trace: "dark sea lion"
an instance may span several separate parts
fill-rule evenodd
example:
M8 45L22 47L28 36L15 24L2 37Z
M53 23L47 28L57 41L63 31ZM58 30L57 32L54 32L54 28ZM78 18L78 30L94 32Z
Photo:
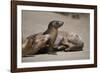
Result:
M59 28L65 23L62 21L54 20L50 22L47 29L43 34L43 35L48 34L50 35L49 41L48 42L49 46L48 50L49 49L48 53L51 54L55 53L54 52L54 47L53 49L54 43L58 34L58 28Z

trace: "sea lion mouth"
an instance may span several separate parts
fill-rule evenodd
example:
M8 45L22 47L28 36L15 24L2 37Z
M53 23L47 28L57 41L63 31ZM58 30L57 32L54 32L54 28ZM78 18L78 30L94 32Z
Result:
M64 23L65 22L60 21L58 23L60 28Z

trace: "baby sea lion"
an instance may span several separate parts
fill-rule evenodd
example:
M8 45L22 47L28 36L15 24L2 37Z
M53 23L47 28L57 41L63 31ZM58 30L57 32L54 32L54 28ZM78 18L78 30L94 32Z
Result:
M40 49L44 47L50 36L48 34L44 35L40 34L34 34L36 35L31 35L28 37L26 39L22 46L22 56L28 56L36 54Z
M47 49L49 49L48 53L50 54L54 54L54 43L58 34L58 28L59 28L65 23L62 21L54 20L50 22L47 29L43 34L43 35L47 34L51 35L50 36L49 40L47 44L49 44L49 48Z
M53 50L54 52L63 51L67 52L76 51L82 51L84 46L84 43L81 37L77 34L72 32L62 31L58 31L58 34L55 41L53 46ZM47 44L44 46L46 47L41 48L37 53L38 54L44 54L49 52L50 51L49 48L48 50L49 46L46 46ZM49 38L50 38L50 37L49 36ZM48 38L48 40L49 40L49 39ZM54 53L53 52L53 54L54 54Z
M57 50L61 51L62 50L67 52L68 51L82 51L83 49L84 43L81 37L77 34L72 32L60 31L59 31L55 42L54 45L54 46L56 49Z

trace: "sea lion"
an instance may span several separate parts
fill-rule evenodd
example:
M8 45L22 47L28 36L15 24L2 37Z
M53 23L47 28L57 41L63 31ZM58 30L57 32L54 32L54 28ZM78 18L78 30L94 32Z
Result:
M51 54L55 53L54 52L54 48L52 47L54 47L54 43L58 34L58 28L59 28L65 23L62 21L54 20L50 22L47 29L43 34L43 35L47 34L51 35L50 36L49 40L47 44L49 45L49 49L48 47L49 50L48 53Z
M44 35L40 34L34 34L36 35L32 35L28 36L22 46L22 56L25 57L23 56L28 56L36 54L40 49L44 47L50 36L48 34Z
M81 37L77 34L72 32L60 31L59 30L55 43L54 42L54 47L55 47L57 51L61 51L62 50L67 52L68 51L82 51L84 46L84 43Z
M77 51L82 51L84 46L84 43L82 39L78 34L71 32L62 31L58 31L58 34L54 43L53 48L54 53L55 52L62 51L66 52ZM49 52L49 48L48 50L49 46L46 46L48 44L46 44L45 43L45 47L41 48L36 54L44 54Z
M27 38L25 42L24 44L23 42L23 50L22 52L23 56L31 55L39 53L41 53L41 51L44 53L55 54L55 51L79 51L83 50L84 43L83 42L80 36L77 34L64 31L58 31L58 27L59 29L64 23L65 22L61 21L53 20L55 21L51 21L48 26L48 28L45 32L41 32L34 35L32 35L28 37Z

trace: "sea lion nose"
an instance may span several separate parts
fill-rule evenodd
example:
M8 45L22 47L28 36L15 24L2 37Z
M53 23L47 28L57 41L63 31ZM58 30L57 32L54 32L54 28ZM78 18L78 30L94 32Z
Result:
M61 21L60 22L59 20L59 24L62 25L65 23Z

